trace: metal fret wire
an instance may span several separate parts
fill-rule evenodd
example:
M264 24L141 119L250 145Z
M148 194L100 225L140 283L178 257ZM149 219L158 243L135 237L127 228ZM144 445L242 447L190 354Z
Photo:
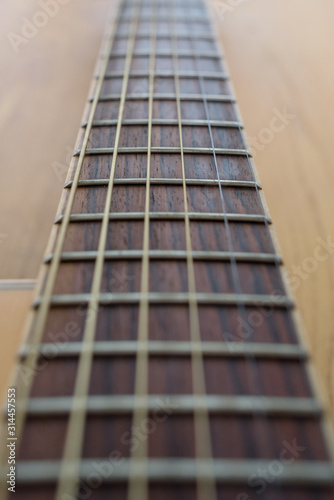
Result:
M214 305L235 305L241 303L250 307L257 307L280 308L289 309L293 307L293 303L287 297L258 294L244 294L240 295L225 293L197 293L195 297L194 294L184 292L176 293L167 293L149 292L149 302L157 304L163 304L188 303L192 296L198 303ZM140 302L141 296L138 291L133 293L101 293L99 296L99 303L104 305L117 304L135 304ZM89 304L91 296L88 292L87 294L59 294L51 297L51 304L54 306L68 306ZM39 307L41 300L37 297L33 304L34 307Z
M72 185L57 239L56 239L53 259L49 267L49 271L47 276L43 298L39 309L30 344L32 348L24 364L20 368L22 371L22 378L27 374L33 373L38 361L38 346L40 345L45 326L55 282L61 258L62 249L64 245L67 228L70 220L71 212L83 162L86 150L94 116L102 86L104 75L106 72L108 64L108 55L111 50L116 33L120 13L120 9L118 8L108 40L105 45L105 56L101 63L100 76L96 86L94 99L92 104L86 129L83 140L80 154L74 176ZM26 416L28 401L33 381L33 377L27 377L19 387L20 409L17 413L16 418L16 433L18 437L17 445L19 443Z
M155 23L167 22L182 23L191 24L195 22L202 24L206 24L208 22L208 18L198 17L194 16L190 16L182 17L180 16L176 18L173 16L167 17L169 16L165 17L156 17L154 20ZM150 17L141 16L141 21L144 22L148 22L150 21ZM128 22L129 20L125 15L123 18L122 16L120 22ZM194 7L193 6L190 1L189 5L190 7Z
M76 496L77 484L76 478L79 477L80 467L80 460L82 449L86 416L86 411L78 412L74 411L76 398L87 399L93 360L93 350L99 304L99 297L101 286L104 262L104 254L107 238L109 219L109 214L113 188L113 183L124 108L126 99L126 95L138 21L139 3L135 2L133 9L133 18L130 28L128 46L128 52L125 62L124 75L117 127L115 139L114 154L112 161L108 188L98 248L98 253L95 265L90 298L82 342L87 348L80 355L73 397L73 405L69 420L66 437L63 458L56 496L56 500L63 500L63 495ZM74 476L68 477L69 466L72 470Z
M280 257L276 256L275 254L261 253L252 253L236 252L235 255L236 260L243 262L251 262L272 263L276 260L281 261ZM143 251L139 250L109 250L104 252L105 260L121 260L125 259L134 260L143 260ZM151 259L174 260L185 260L187 255L186 251L180 250L149 250L149 256ZM64 262L86 261L95 260L97 255L97 251L91 251L63 252L60 259ZM230 260L230 256L229 252L215 251L210 251L206 252L200 251L193 251L192 253L193 259L200 260L211 260L225 261ZM46 263L52 261L52 253L45 258L44 262Z
M171 119L152 119L152 125L162 126L167 125L173 126L178 124L177 120ZM227 128L228 127L233 128L237 128L240 126L236 122L222 121L211 121L212 126L219 127ZM128 126L135 125L133 126L143 125L145 126L149 124L147 119L130 119L122 121L125 126L130 125ZM93 127L101 127L106 126L108 127L117 125L117 120L98 120L93 122ZM207 120L183 120L183 126L207 126ZM81 127L85 127L84 123Z
M201 343L199 324L198 307L196 297L196 288L194 266L192 255L192 249L190 227L190 222L188 212L187 191L183 147L183 140L182 123L178 69L179 63L177 49L177 35L175 32L175 25L171 22L171 39L173 55L173 61L177 110L179 125L179 129L183 186L186 240L187 258L188 291L190 296L189 300L190 332L192 348L191 363L194 397L201 395L206 395L206 389L203 356L201 351L198 351L193 348L194 343ZM216 488L212 462L212 452L209 416L207 406L203 405L202 411L194 410L195 442L195 451L198 471L200 467L197 461L204 458L207 459L205 474L208 480L203 482L197 473L197 500L217 500ZM176 1L172 5L175 13Z
M264 407L268 414L277 416L304 417L311 417L319 418L322 412L321 407L316 399L310 398L279 397L248 396L250 395L227 396L207 395L194 397L194 393L168 396L168 401L173 406L173 414L192 415L193 411L203 412L203 406L211 413L223 415L232 414L236 417L244 415L253 415L259 412L263 413ZM81 399L76 399L75 406L75 411L80 412L84 411L88 414L111 415L122 414L132 415L134 405L152 413L157 406L157 401L164 399L165 394L155 394L136 398L131 395L91 396ZM54 417L68 414L73 404L71 397L52 397L48 398L30 398L28 412L29 416ZM145 474L145 467L142 465L141 469L135 468L136 476ZM143 459L131 458L135 462L143 463ZM199 475L204 471L198 470Z
M208 128L213 155L214 162L218 183L223 213L226 214L226 204L222 187L215 149L214 141L210 119L210 115L203 77L199 76L199 80L206 117L208 124ZM224 225L226 232L227 243L230 256L231 270L235 293L238 295L242 294L241 280L233 246L233 242L228 219L225 214L224 219ZM263 388L257 362L255 356L251 352L245 354L245 361L247 366L249 386L253 388L256 394L258 391L261 396L263 392ZM268 416L264 408L262 413L252 415L258 420L262 422L266 431L268 441L271 442L271 437ZM243 322L247 324L247 312L244 304L238 302L237 307L238 313ZM194 38L192 38L192 44L195 56L197 70L200 71L200 61L197 55L194 46ZM241 137L241 130L239 126L239 134ZM224 157L221 162L224 163Z
M333 474L331 464L327 462L311 460L300 461L298 460L282 468L278 480L288 488L294 487L315 488L325 488L333 485ZM148 461L148 476L151 481L161 485L172 484L176 488L183 484L188 484L194 482L196 478L195 460L186 458L174 458L170 459L156 458ZM215 459L213 465L217 482L223 486L239 484L241 488L249 486L249 479L254 476L254 471L272 471L273 460L265 459L232 460L228 459ZM22 479L22 483L28 486L36 482L46 486L54 481L58 474L59 464L58 460L43 461L39 460L33 462L25 461L18 464L18 474ZM110 461L98 457L93 459L86 459L82 460L81 479L89 484L93 481L92 470L105 470L105 464L110 469ZM105 484L125 483L129 473L130 464L128 459L124 459L114 469L112 474L103 478ZM331 498L326 494L319 496L316 492L311 496L315 500L322 500ZM205 475L206 460L202 460L203 464L200 473L203 480L207 479ZM240 500L251 498L239 495L233 498ZM116 496L111 494L108 498L116 500ZM275 495L275 499L288 497L284 495L279 497ZM75 500L67 497L63 500ZM100 498L96 495L89 498ZM266 495L266 499L274 497ZM274 479L270 475L268 479ZM182 497L188 500L190 497ZM308 494L306 498L311 498ZM299 494L298 499L302 498ZM87 494L84 498L88 498ZM288 498L292 498L289 494Z
M213 37L211 33L205 34L202 33L198 35L197 39L204 40L208 40L212 41ZM165 33L167 34L161 34L156 38L159 40L164 39L168 39L169 37L169 33ZM147 38L147 34L138 34L137 38L139 39L143 39ZM184 35L180 34L178 36L179 39L187 39L190 37L186 34ZM127 38L127 35L123 34L119 34L116 39L123 39Z
M147 161L146 184L145 209L143 243L142 271L141 280L141 297L139 307L138 332L138 341L144 344L144 349L138 350L136 357L135 388L135 394L133 420L133 428L139 428L148 415L148 388L149 366L148 340L149 332L149 265L150 259L149 252L150 242L149 238L150 218L150 187L151 165L152 129L153 109L155 70L156 34L157 26L154 20L155 9L153 8L154 4L154 0L152 0L151 7L151 13L152 19L150 24L151 28L150 42L151 48L149 68L149 92L148 115L148 138ZM128 488L128 500L147 500L149 495L147 472L148 446L148 441L145 440L140 443L139 447L131 453L130 474ZM138 404L138 400L144 398L145 404L142 406ZM141 477L138 477L138 460L140 458L140 469Z
M256 185L251 181L246 181L222 180L221 184L226 187L241 188L248 188L253 189ZM146 185L146 179L138 177L136 178L118 178L114 180L114 185ZM205 185L210 186L218 186L218 180L212 179L203 179L197 178L191 179L187 178L186 181L187 185L197 186L201 186ZM80 180L78 186L81 187L106 186L108 185L108 179L98 178L100 179L92 179ZM182 180L175 178L166 178L155 178L151 179L151 184L158 185L182 185ZM63 187L67 188L72 185L72 181L70 181Z
M206 212L189 212L189 220L222 220L226 216L228 220L243 222L263 223L265 217L261 215L251 214L240 214L236 213L228 214ZM114 212L109 214L109 220L142 220L145 216L145 212ZM180 220L184 218L184 212L151 212L151 219L158 220ZM88 213L86 214L75 214L71 215L70 221L75 222L98 221L103 219L103 213ZM56 219L55 223L60 223L63 219L61 215L60 217Z
M235 98L229 96L223 95L208 95L207 99L214 102L224 102L233 103ZM203 97L199 94L179 94L180 101L201 101ZM136 94L132 93L127 96L127 100L148 100L150 96L148 93L140 93ZM175 101L175 95L170 93L158 93L154 94L154 99L169 100ZM106 94L101 96L99 102L111 101L120 99L120 94Z
M183 154L187 154L212 155L212 148L199 148L195 147L191 148L185 147L183 149ZM151 150L152 153L163 154L163 153L172 154L177 154L181 153L180 148L178 147L152 147ZM237 156L235 155L245 156L246 152L244 150L225 148L227 149L216 149L216 155L230 155ZM98 148L88 149L87 147L86 155L94 155L113 154L114 150L113 148ZM136 154L143 153L147 153L147 147L123 147L119 149L118 153L131 153ZM80 154L82 150L78 150L74 155L76 156Z
M194 344L197 350L201 350L207 356L218 356L230 358L243 357L245 352L252 351L257 358L298 359L308 359L308 352L302 347L297 344L263 343L233 342L227 344L220 341L207 341L204 343ZM158 355L167 354L182 355L191 353L191 343L187 341L150 341L141 343L136 341L121 341L109 340L107 341L98 341L94 343L94 356L106 356L115 357L126 354L135 355L140 349L148 350L151 355ZM58 357L63 358L79 355L82 350L87 348L80 342L71 342L61 347ZM42 356L48 356L54 349L54 344L50 343L44 343L40 345L39 351ZM30 349L29 344L25 344L20 350L19 355L21 359L27 356Z
M201 72L204 78L215 79L220 79L225 80L229 77L223 73L219 72L212 71L214 72L205 71L207 72ZM156 77L165 78L173 78L173 72L169 70L156 70L155 75ZM193 71L187 70L189 71L179 71L179 78L194 78L198 77L198 73ZM130 73L130 78L144 78L149 76L147 72L148 71L134 70ZM114 78L121 78L124 72L115 70L105 74L105 79Z
M219 60L220 58L221 57L217 54L213 54L212 52L206 52L202 51L204 52L198 53L199 57L204 57L210 59L215 59ZM144 51L134 52L133 57L143 57L150 58L150 52ZM156 56L161 58L166 57L172 57L172 53L170 52L162 51L158 53L156 53ZM192 53L188 51L184 50L185 51L179 51L179 57L194 57ZM122 52L118 52L110 55L110 58L124 58L127 54Z

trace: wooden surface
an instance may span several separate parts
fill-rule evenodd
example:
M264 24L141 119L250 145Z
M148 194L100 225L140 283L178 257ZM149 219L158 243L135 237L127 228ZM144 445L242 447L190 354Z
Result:
M330 64L334 39L333 29L334 6L330 0L249 0L224 11L231 2L212 1L218 31L223 42L240 106L249 137L257 137L256 161L270 210L315 361L332 408L334 404L334 373L332 367L334 328L333 303L333 249L318 251L318 238L334 238L333 213L333 181L330 113L334 106L332 91L334 72ZM71 0L26 44L20 45L16 54L7 37L8 32L21 33L22 17L32 18L41 8L36 0L19 0L1 7L0 33L3 41L0 48L2 110L0 121L1 136L0 207L0 254L2 265L0 278L32 278L37 275L64 181L69 152L74 146L110 1ZM6 331L8 346L12 349L18 335L9 333L10 314L1 314L1 331ZM284 110L291 115L282 122L272 119Z
M26 319L33 296L33 290L14 290L6 291L0 290L0 314L1 332L6 333L6 341L3 342L0 357L0 397L1 401L5 398L8 386L15 374L14 369L18 346L23 341L23 332Z

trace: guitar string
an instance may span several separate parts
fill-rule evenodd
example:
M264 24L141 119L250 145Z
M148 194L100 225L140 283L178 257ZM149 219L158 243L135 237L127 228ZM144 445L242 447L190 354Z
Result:
M73 401L66 436L63 457L57 489L56 500L61 500L65 494L75 497L78 486L77 482L80 475L80 459L82 452L86 419L86 409L93 361L93 346L95 338L99 305L99 297L102 280L104 262L104 254L107 242L109 223L109 216L117 158L128 84L137 27L140 2L134 2L132 20L130 25L127 55L125 61L123 83L115 138L114 153L111 166L110 175L101 229L90 297L82 342L86 347L80 354L73 396ZM80 400L80 411L75 405Z
M325 409L325 413L320 424L326 439L326 444L329 457L333 462L334 458L334 439L330 422L329 421L328 411L326 411L326 399L321 393L318 383L312 358L308 358L299 364L307 367L305 368L312 393L314 397L319 398L320 402ZM256 191L261 204L263 214L269 216L269 210L263 192L258 189L258 181L257 168L249 154L249 145L247 135L242 133L243 121L240 109L236 100L232 105L236 116L238 117L238 124L239 132L242 138L243 146L246 151L247 161L251 171L252 179L256 181ZM309 349L308 342L301 323L299 312L295 310L291 313L296 335L296 339L299 344ZM290 286L285 271L284 262L282 267L279 265L283 263L278 260L275 262L277 271L280 275L283 283L282 290L277 290L282 296L286 295L293 300ZM266 229L269 235L271 248L272 253L277 255L280 250L279 244L274 229L270 227L266 217L265 222ZM234 86L230 76L229 66L225 62L225 66L228 84L235 96ZM223 48L216 42L216 47L223 55Z
M241 118L238 106L236 102L231 103L235 116L239 119L238 125L239 135L241 139L243 147L246 152L247 161L253 182L257 179L249 153L249 146L248 141L246 142L246 136L241 127ZM264 217L264 223L268 237L270 248L270 252L276 256L276 249L274 244L272 231L268 221L269 211L265 209L263 197L259 191L258 182L256 180L255 187L257 198L260 202L261 212ZM275 258L274 264L277 274L281 277L282 285L282 289L277 290L273 290L273 294L283 297L287 296L282 275L281 266L279 260ZM278 495L284 491L282 486L279 481L276 485L276 491ZM233 86L230 78L227 78L227 84L231 92L235 95ZM268 421L267 428L267 434L271 444L272 443L269 421L269 417L267 416ZM272 447L273 451L273 456L275 457L277 453L273 445ZM300 367L302 370L302 362L300 362ZM226 71L226 61L224 69Z
M95 89L94 98L92 103L79 157L62 221L55 243L55 247L52 260L50 264L47 276L42 300L40 304L35 323L31 322L30 327L33 328L33 335L29 342L30 348L25 360L19 368L19 403L17 408L16 433L18 438L17 445L19 444L27 412L29 397L34 379L31 374L35 372L35 367L38 366L39 349L42 339L50 306L53 291L61 259L62 250L64 246L66 233L69 225L71 214L87 146L95 112L101 92L104 76L107 70L109 54L113 45L117 29L120 12L121 3L118 2L114 19L110 33L110 27L108 26L109 35L107 41L103 45L104 54L101 62L100 73Z
M149 255L150 241L149 231L150 229L150 189L151 167L152 129L155 72L156 33L157 29L155 19L155 2L152 0L151 5L150 38L149 83L148 122L148 139L147 162L145 208L143 246L141 286L141 295L139 307L138 334L138 341L141 345L141 348L137 350L136 360L135 383L134 411L133 416L133 428L139 428L148 416L148 392L149 362L148 347L147 345L149 333L149 301L148 297L149 289L149 273L150 259ZM128 500L146 500L149 496L148 490L147 473L148 442L145 438L131 453L129 485L128 490ZM138 475L138 458L141 462L141 469L143 473Z
M259 181L257 175L255 174L256 170L251 159L249 152L249 145L242 127L243 123L239 107L236 98L231 104L235 115L237 118L236 123L242 143L242 147L245 153L257 196L260 203L262 215L264 216L264 222L269 239L269 243L271 248L270 252L274 255L277 255L276 248L273 238L273 234L268 220L269 216L269 212L259 188ZM235 91L230 77L230 73L222 46L217 41L216 35L214 38L216 53L221 53L224 58L224 71L227 77L226 82L229 87L231 95L235 96ZM278 274L281 275L281 270L280 261L278 258L275 263L276 269ZM285 294L284 285L280 291L283 297ZM207 0L203 1L207 3Z
M264 217L264 222L270 246L270 251L273 255L277 255L276 246L278 246L277 239L274 243L274 235L269 224L269 211L263 196L259 190L258 177L256 174L256 168L249 154L249 144L247 138L247 136L242 129L243 122L237 100L235 100L231 105L238 122L237 126L242 143L244 151L245 149L247 161L253 182L255 182L255 187L257 198L259 201L262 213ZM274 290L272 293L277 296L286 297L287 293L282 272L280 260L276 258L274 264L277 274L280 278L282 283L282 289ZM226 82L231 93L235 95L234 87L230 77L230 73L225 56L224 56L224 70L227 76ZM215 37L215 46L217 51L224 55L224 52L222 46L218 44L216 36ZM279 481L276 485L277 494L284 493L283 487ZM267 416L268 423L267 426L267 434L271 444L271 434L269 424L269 417ZM300 361L299 363L301 369L304 362ZM276 451L273 444L272 447L275 456ZM298 336L298 327L296 324L297 330L297 338ZM309 365L309 361L305 362Z
M181 156L181 165L182 169L186 240L188 287L189 299L190 339L192 351L191 356L192 380L193 385L194 407L195 456L197 463L197 470L202 473L197 475L197 500L216 500L217 496L213 465L212 449L208 408L204 405L200 408L196 407L196 397L206 395L206 388L203 355L201 350L194 348L194 344L198 346L201 342L201 337L199 325L198 305L196 298L196 287L194 265L192 254L192 248L187 196L187 190L183 146L182 116L181 112L180 95L180 85L178 73L179 67L176 23L175 20L171 25L171 39L173 58L174 79L176 99ZM173 13L175 17L176 5L176 0L173 0ZM200 464L197 461L202 459L206 460ZM206 480L199 478L206 475Z
M260 203L262 215L265 217L264 222L269 238L269 243L271 248L270 253L277 254L273 236L273 232L269 223L270 214L259 188L259 181L257 176L255 173L256 169L254 166L249 153L249 144L245 137L247 137L242 128L243 123L237 101L237 99L231 103L235 115L238 119L237 122L237 127L241 138L242 144L252 178L252 180L255 184L255 188L258 199ZM230 75L227 65L226 59L224 56L224 62L225 66L224 69L227 76L226 81L232 94L235 95L234 88L229 73ZM279 260L278 258L275 263L276 269L279 275L281 275L281 268ZM283 285L281 290L275 290L272 292L279 292L279 295L286 296L285 290ZM222 46L218 45L216 37L215 38L216 50L221 52L223 54Z
M214 141L210 117L210 113L206 96L206 90L203 76L201 76L201 67L200 60L196 52L194 45L195 36L191 36L191 42L198 74L198 78L207 122L208 122L208 129L213 156L215 171L217 177L220 196L222 207L222 211L224 215L224 224L231 266L231 270L233 285L236 295L242 295L242 288L238 265L236 260L230 224L227 215L227 206L221 182ZM251 353L245 353L246 370L248 375L252 373L252 377L248 377L247 381L249 389L253 391L260 396L264 396L263 386L260 375L258 363L255 356ZM271 441L271 435L268 416L265 411L258 414L253 413L254 422L263 425L270 443ZM248 324L247 312L244 304L238 301L237 306L238 314L244 324ZM222 157L222 163L224 163L224 157ZM239 129L239 135L241 135L240 127ZM205 9L205 2L203 6ZM211 26L210 20L209 25Z

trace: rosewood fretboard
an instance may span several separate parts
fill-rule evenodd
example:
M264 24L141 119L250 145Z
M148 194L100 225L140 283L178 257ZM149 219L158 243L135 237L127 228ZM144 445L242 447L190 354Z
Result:
M293 305L286 291L280 267L281 262L273 244L268 216L226 72L215 42L205 5L201 1L123 0L99 61L90 99L45 263L26 345L22 349L17 385L19 393L17 487L16 499L186 500L329 500L333 498L333 475L328 434L313 384L307 353L301 344L294 320Z

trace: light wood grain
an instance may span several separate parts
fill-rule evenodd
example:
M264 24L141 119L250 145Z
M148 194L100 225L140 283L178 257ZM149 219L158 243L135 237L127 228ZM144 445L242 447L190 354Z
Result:
M5 397L7 389L14 379L14 369L18 348L23 339L23 332L26 319L33 296L33 290L0 290L0 331L7 336L5 342L2 336L2 341L0 355L0 394L1 402Z
M256 156L256 162L287 268L293 278L294 291L318 371L329 401L334 422L334 371L333 367L334 315L334 279L333 252L327 259L312 266L312 260L319 239L334 238L333 156L330 118L334 108L332 50L334 43L334 4L329 0L249 0L241 2L210 0L217 29L223 43L249 137L256 137L272 124L273 116L285 108L295 116ZM0 278L29 278L36 277L60 195L65 175L57 177L52 166L55 161L66 166L66 156L74 145L109 7L112 1L70 0L48 24L16 54L7 39L8 31L20 32L23 16L31 18L40 8L37 0L18 0L1 6L0 27L2 42L0 50L2 110L0 116L1 148L0 199L0 256L2 264ZM10 315L3 314L0 319L10 345L18 335L9 332ZM302 273L305 278L298 278L294 266L315 270ZM236 6L226 9L224 19L218 14L232 3Z

